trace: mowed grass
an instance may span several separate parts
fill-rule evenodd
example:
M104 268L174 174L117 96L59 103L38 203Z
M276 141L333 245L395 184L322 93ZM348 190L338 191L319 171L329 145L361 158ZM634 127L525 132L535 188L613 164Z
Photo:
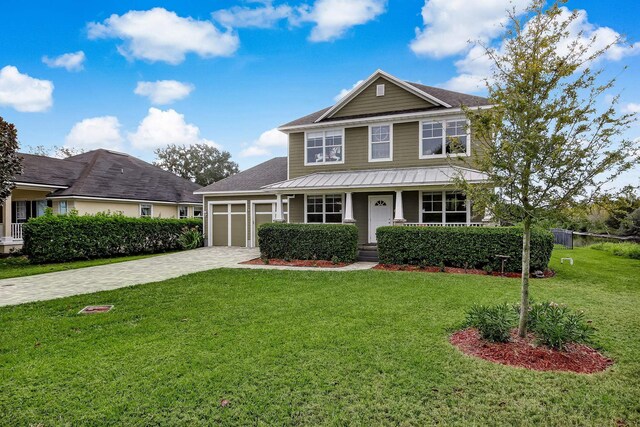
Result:
M448 336L463 320L467 309L474 303L517 302L519 293L519 280L483 276L376 271L354 272L315 272L259 270L215 270L154 284L0 309L0 422L4 425L329 425L595 426L640 425L640 262L585 248L554 251L552 267L558 271L556 278L532 281L531 293L538 300L552 300L585 310L598 329L595 339L604 353L616 361L607 372L591 375L531 371L494 364L463 355L448 343ZM88 304L115 304L115 310L106 314L79 316L76 311ZM576 265L559 264L560 256L573 256ZM225 408L219 404L224 398L230 402Z
M100 259L75 261L62 263L38 264L31 264L27 258L22 256L18 257L12 257L0 258L0 279L35 275L40 274L81 268L122 262L145 258L163 254L147 254L140 255Z

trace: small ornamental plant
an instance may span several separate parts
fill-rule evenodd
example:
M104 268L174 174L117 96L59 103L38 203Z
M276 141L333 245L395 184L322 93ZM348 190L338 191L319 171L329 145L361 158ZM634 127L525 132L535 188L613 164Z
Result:
M477 329L483 339L493 342L508 342L510 339L510 332L517 320L517 316L509 305L503 303L502 305L490 306L474 305L467 314L466 323L466 327L472 327Z

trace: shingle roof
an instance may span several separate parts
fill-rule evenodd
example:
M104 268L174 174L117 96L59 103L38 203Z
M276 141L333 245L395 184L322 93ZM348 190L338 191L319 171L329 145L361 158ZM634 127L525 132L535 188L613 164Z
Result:
M489 105L489 100L486 98L462 93L439 88L406 81L410 85L448 104L453 108L458 108L462 106L473 107ZM394 111L336 118L326 118L318 123L328 122L335 120L345 120L368 117L382 116L415 112L439 110L445 110L448 108L441 106L429 106L424 108L411 110ZM330 106L282 125L282 128L315 124L317 119L334 106Z
M268 185L264 188L271 190L333 189L367 187L365 188L380 187L409 186L439 185L450 184L454 178L460 175L464 176L465 180L472 182L482 182L487 180L487 176L481 172L466 168L453 166L432 166L430 167L423 167L388 169L365 170L330 172L319 172Z
M197 203L202 200L192 193L201 186L132 156L107 150L99 149L65 159L61 159L23 154L23 173L16 178L17 182L32 183L67 186L68 188L55 191L51 196L78 196L156 201Z
M278 182L283 181L287 179L287 157L276 157L239 173L214 183L197 191L197 194L228 191L259 191L263 187Z

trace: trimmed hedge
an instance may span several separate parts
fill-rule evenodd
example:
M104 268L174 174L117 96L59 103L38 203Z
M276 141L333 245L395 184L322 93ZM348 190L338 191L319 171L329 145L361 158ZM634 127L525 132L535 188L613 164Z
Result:
M179 239L185 231L195 228L202 234L202 220L196 219L131 218L121 215L99 214L94 216L60 215L47 215L31 219L23 225L24 253L33 263L65 262L74 260L156 253L183 249Z
M332 224L302 224L269 223L261 225L258 229L258 240L261 253L261 257L270 259L307 260L327 260L339 262L352 262L356 260L358 243L358 234L356 225Z
M521 271L523 229L516 227L408 227L389 226L377 228L378 251L381 264L408 264L430 266L444 266L475 269L484 269L488 271L501 271L501 261L495 255L506 255L510 257L505 263L505 271L512 272ZM553 248L553 235L548 230L532 229L531 234L531 270L546 270Z

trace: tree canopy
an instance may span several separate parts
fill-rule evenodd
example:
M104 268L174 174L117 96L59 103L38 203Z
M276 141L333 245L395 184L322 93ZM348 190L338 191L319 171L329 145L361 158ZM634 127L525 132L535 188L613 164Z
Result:
M14 186L15 176L22 171L21 159L17 152L19 146L17 138L17 131L14 125L6 121L0 116L0 205L10 195Z
M205 186L239 172L239 168L237 163L231 161L231 154L226 151L222 151L208 144L197 144L188 146L171 144L164 148L155 150L156 159L154 165L158 166L177 175L195 182L201 186Z

